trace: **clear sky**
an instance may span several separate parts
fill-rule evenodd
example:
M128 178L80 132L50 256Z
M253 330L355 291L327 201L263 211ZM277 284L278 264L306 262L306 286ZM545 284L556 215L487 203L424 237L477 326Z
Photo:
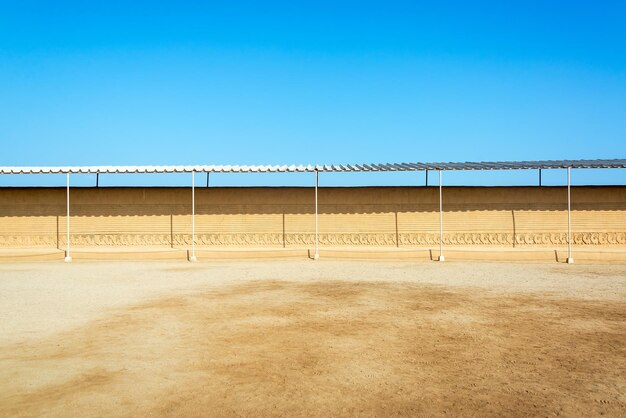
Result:
M289 164L602 158L626 158L626 1L476 1L400 2L336 1L288 2L8 1L0 0L0 165ZM537 173L445 173L449 182L463 184L535 184ZM423 173L387 175L326 175L321 184L423 184ZM213 184L310 184L311 176L221 176L214 176ZM573 183L626 183L626 170L585 172L577 170ZM186 184L189 178L103 176L102 184ZM0 176L0 184L63 184L64 178L30 179ZM545 174L546 183L563 184L565 173L558 171ZM93 177L76 178L77 184L92 184Z

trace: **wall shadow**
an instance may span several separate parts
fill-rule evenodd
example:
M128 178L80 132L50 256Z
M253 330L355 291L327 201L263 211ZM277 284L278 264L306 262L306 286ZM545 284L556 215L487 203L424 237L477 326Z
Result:
M70 194L70 213L75 216L181 215L191 214L191 188L139 187L99 187L95 188L72 188ZM280 187L226 188L196 188L196 214L314 214L314 188ZM437 188L415 187L385 187L319 188L319 212L332 214L375 213L438 212L438 192ZM485 211L490 210L514 212L527 210L542 211L561 211L567 208L566 187L444 187L444 212ZM0 188L0 217L23 216L65 216L65 188ZM626 186L579 186L572 189L572 209L577 211L594 210L624 210L626 206Z

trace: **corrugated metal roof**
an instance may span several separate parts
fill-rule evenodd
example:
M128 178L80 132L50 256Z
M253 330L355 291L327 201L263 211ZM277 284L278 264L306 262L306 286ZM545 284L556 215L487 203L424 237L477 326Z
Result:
M171 166L75 166L53 167L0 167L0 174L21 174L98 173L189 173L193 172L232 173L283 172L361 172L406 171L441 170L449 171L466 170L506 170L529 169L590 168L626 168L626 159L607 159L605 160L560 160L526 161L476 162L402 163L366 164L318 165L197 165Z

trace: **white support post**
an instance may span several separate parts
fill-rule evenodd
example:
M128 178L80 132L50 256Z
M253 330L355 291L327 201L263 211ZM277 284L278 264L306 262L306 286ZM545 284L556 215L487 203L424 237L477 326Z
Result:
M72 258L70 252L70 175L69 171L66 175L66 240L67 238L66 247L66 252L64 260L66 262L71 262Z
M442 207L442 172L443 171L439 170L439 204L440 236L440 254L438 260L439 261L445 261L445 258L443 254L443 230Z
M189 261L192 262L198 261L195 254L195 171L192 171L192 235L191 239L192 249Z
M319 248L318 225L318 171L316 168L315 173L315 251L314 258L315 260L319 259Z
M569 166L567 169L567 179L568 185L567 183L568 215L568 256L566 260L567 264L573 264L574 260L572 256L571 239L572 241L571 224L571 169Z

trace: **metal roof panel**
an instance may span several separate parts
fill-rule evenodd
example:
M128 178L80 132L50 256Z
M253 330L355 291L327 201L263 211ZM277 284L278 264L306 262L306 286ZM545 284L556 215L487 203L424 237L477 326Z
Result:
M531 161L453 162L428 163L422 162L370 164L318 165L256 165L248 166L226 165L155 166L75 166L45 167L0 167L0 174L50 174L73 173L162 173L205 172L310 172L316 171L333 172L405 171L426 170L507 170L532 169L583 168L626 168L626 159L600 159L596 160L545 160Z

